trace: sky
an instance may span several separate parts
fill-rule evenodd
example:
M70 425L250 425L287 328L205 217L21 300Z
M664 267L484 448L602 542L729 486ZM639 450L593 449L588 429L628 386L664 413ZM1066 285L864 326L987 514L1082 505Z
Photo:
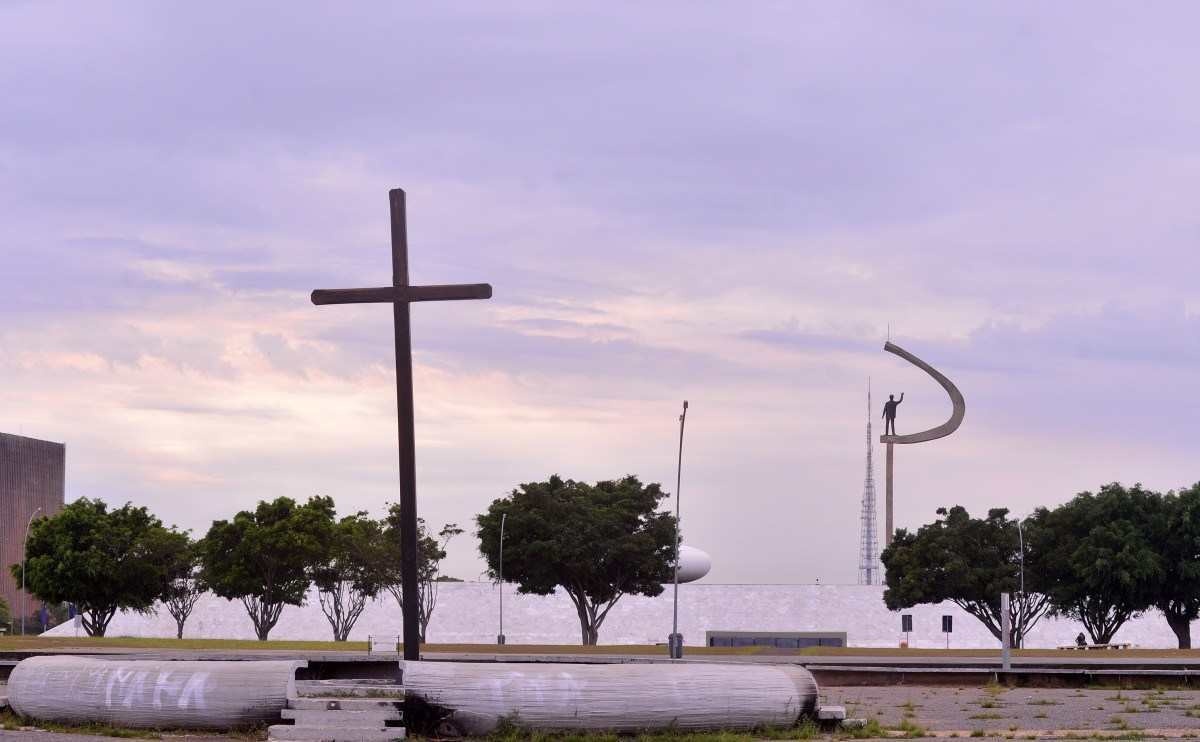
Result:
M681 485L684 540L713 556L709 582L855 582L871 379L877 435L882 397L905 392L898 432L930 428L949 416L948 397L924 372L881 350L887 336L948 374L967 398L966 421L952 437L896 450L896 525L915 529L944 505L1025 513L1115 480L1168 491L1200 480L1191 428L1199 417L1200 319L1200 101L1195 94L1197 6L1189 3L997 2L809 3L74 3L0 1L0 430L67 443L67 496L135 503L196 534L265 498L331 495L341 512L381 513L398 495L391 317L386 305L313 307L310 290L389 283L388 189L406 189L413 282L491 282L494 299L413 307L419 514L435 527L454 521L468 530L451 543L443 572L467 580L482 576L472 519L518 484L558 475L591 481L635 474L674 493L679 408L689 400Z

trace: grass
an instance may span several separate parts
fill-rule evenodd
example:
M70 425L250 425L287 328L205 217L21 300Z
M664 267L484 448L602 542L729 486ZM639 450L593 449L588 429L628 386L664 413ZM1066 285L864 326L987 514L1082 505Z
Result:
M9 710L0 711L0 720L4 729L9 731L34 728L52 732L85 734L118 738L147 739L162 739L162 734L156 731L148 730L138 730L116 727L106 724L94 723L79 725L67 725L50 722L32 722L21 718Z
M179 730L153 730L124 728L101 723L94 723L71 725L52 722L27 720L14 714L10 709L0 710L0 727L8 731L16 731L24 729L32 729L63 734L74 734L100 736L123 739L144 739L159 740L174 737ZM230 740L266 740L266 729L256 727L226 732L220 735Z
M925 729L918 724L910 717L904 717L896 728L896 731L902 732L905 737L912 738L924 737L927 733Z
M876 718L869 718L866 723L862 728L840 731L837 736L855 739L863 739L870 738L875 739L886 737L887 733Z
M1110 718L1109 723L1113 725L1118 730L1130 730L1132 727L1125 718L1118 716L1114 716Z
M820 729L812 720L806 720L797 726L788 728L762 728L747 732L686 732L678 730L667 730L633 736L599 732L548 732L524 730L510 721L502 724L499 729L484 739L490 742L627 742L632 739L641 742L754 742L758 740L809 740L823 736ZM886 732L875 723L873 728L869 723L864 735L844 735L845 736L885 736Z
M968 719L975 720L995 720L1004 718L1001 714L986 712L988 713L980 713L969 716Z

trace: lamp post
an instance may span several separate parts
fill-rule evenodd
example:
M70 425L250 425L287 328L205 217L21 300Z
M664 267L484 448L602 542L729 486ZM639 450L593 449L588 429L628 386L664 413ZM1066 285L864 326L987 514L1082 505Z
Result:
M669 655L672 659L682 658L682 637L678 630L678 605L679 563L681 539L680 522L680 496L683 438L688 402L684 400L679 418L680 428L677 467L676 508L676 526L673 582L674 586L673 609L673 629L668 641Z
M500 528L499 555L498 575L499 577L499 632L497 638L498 645L504 645L506 641L503 628L503 547L506 513L502 513L502 518Z
M27 595L25 591L25 574L26 552L28 536L31 524L34 517L43 509L39 506L29 517L23 541L22 553L21 596L21 606L22 610L21 623L21 635L25 636L25 621L27 610Z
M1022 519L1018 518L1016 521L1018 530L1019 540L1019 575L1020 609L1024 609L1026 597L1025 593L1024 556L1025 549L1024 545ZM1018 648L1023 648L1024 635L1023 632ZM1022 624L1022 633L1025 627Z
M1019 589L1023 599L1025 591L1024 568L1024 554L1025 550L1023 538L1023 529L1021 520L1017 519L1017 524L1019 539L1019 547L1020 551L1019 558L1020 569L1019 576Z

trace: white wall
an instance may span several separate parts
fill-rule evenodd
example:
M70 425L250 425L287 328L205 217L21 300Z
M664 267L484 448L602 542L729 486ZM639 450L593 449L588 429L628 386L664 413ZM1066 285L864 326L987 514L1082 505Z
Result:
M703 644L705 630L776 631L846 631L850 646L896 646L901 638L899 613L888 612L882 601L883 587L850 585L725 585L696 583L680 585L680 625L686 644ZM497 632L498 588L490 583L443 583L428 635L429 642L493 643ZM509 643L579 644L579 628L573 605L565 595L541 596L518 595L511 584L505 587L505 633ZM671 628L672 591L669 585L658 597L625 596L613 609L600 631L601 644L640 644L664 642ZM996 642L979 621L950 604L913 607L914 629L911 647L944 647L945 636L940 630L942 614L955 616L950 647L996 647ZM184 631L189 638L254 638L253 627L241 604L207 595L198 604ZM330 628L313 595L304 607L285 607L271 639L331 639ZM390 594L369 604L349 638L363 641L368 634L400 634L400 613ZM1154 611L1125 625L1115 639L1145 647L1175 647L1174 637L1161 615ZM118 613L110 625L109 636L174 636L175 622L162 607L156 616ZM1074 621L1043 619L1027 639L1026 647L1050 647L1071 643L1082 627ZM51 635L73 635L74 628L69 623L52 630Z

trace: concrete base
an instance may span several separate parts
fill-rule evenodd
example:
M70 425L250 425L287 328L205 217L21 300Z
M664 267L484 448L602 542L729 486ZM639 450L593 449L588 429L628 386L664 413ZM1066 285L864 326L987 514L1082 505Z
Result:
M288 699L287 707L281 711L281 717L294 723L272 725L268 731L268 739L275 742L308 742L316 740L323 742L387 742L406 738L406 729L399 726L387 726L402 721L401 703L398 699L337 696L295 696ZM372 689L374 684L359 685L358 690L364 693Z
M846 710L845 706L835 705L823 705L818 709L817 716L818 721L824 722L843 721L846 717Z
M671 633L668 638L668 650L670 659L681 659L683 656L683 638L682 634L676 633Z
M273 725L268 728L268 741L273 742L389 742L406 739L406 731L402 728L390 728L375 730L364 729L360 730L340 728L335 729L318 727L302 727L283 725Z

